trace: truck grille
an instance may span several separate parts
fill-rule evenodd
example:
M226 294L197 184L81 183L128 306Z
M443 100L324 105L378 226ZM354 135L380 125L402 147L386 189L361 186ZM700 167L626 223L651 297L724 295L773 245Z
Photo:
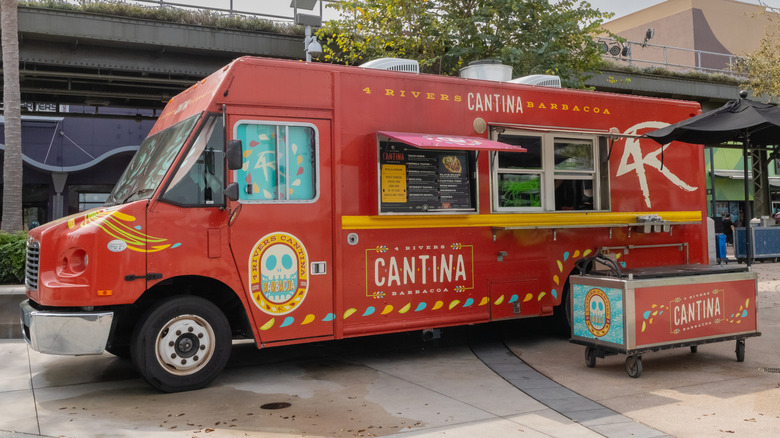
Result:
M40 249L40 244L32 239L30 238L27 242L26 260L25 269L25 284L29 290L37 290L38 286L39 263Z

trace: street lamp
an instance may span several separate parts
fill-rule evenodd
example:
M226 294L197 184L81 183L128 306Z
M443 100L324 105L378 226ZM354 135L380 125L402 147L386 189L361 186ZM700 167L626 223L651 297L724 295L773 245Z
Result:
M305 33L304 48L306 55L306 61L311 63L312 56L317 57L322 53L322 48L316 37L312 33L312 26L319 27L322 25L322 13L323 1L320 0L320 16L308 14L298 13L298 8L309 10L313 10L318 0L292 0L291 6L294 10L294 16L295 24L305 26Z

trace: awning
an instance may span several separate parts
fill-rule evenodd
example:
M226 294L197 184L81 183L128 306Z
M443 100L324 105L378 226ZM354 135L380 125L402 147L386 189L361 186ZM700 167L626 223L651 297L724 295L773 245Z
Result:
M429 149L461 150L494 151L525 152L525 148L479 137L410 133L379 131L378 134L414 147Z

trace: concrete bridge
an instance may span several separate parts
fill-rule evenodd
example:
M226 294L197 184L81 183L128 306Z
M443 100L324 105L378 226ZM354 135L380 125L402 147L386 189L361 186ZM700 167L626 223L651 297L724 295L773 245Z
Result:
M60 104L160 109L174 95L239 56L252 55L293 59L303 59L304 35L286 35L275 33L221 29L140 19L41 8L19 7L19 22L22 101L32 104L28 112L36 112L35 104ZM732 84L721 84L697 80L624 73L617 71L604 71L587 83L599 90L701 101L706 110L737 96L737 87Z

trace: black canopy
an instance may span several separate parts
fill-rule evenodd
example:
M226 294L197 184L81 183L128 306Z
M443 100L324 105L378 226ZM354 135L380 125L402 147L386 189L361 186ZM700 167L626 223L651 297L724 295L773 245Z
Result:
M728 142L742 142L743 154L745 189L745 215L747 264L750 265L752 257L751 248L750 221L752 217L749 200L748 171L748 151L753 146L780 145L780 107L747 99L747 91L741 91L739 99L729 101L722 107L645 134L645 136L662 144L667 144L673 141L679 141L696 144L716 144Z
M743 97L730 101L719 108L663 128L647 133L646 136L662 144L667 144L673 141L679 141L698 144L712 144L733 141L742 142L745 147L761 145L775 145L780 144L780 108L774 105L758 102ZM743 91L740 96L746 96Z

